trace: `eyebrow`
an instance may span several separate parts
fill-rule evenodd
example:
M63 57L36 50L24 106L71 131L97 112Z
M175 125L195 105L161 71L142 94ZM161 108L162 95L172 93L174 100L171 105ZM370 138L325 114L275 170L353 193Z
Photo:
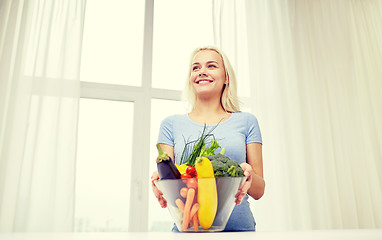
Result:
M209 64L210 63L214 63L218 64L218 62L214 61L208 61L205 63ZM191 65L197 65L201 63L198 62L196 62Z

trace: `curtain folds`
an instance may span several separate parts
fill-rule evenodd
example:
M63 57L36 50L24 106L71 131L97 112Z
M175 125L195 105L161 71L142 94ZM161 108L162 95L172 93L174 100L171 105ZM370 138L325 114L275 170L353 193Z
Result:
M243 77L248 77L251 85L250 94L253 113L258 117L264 140L263 150L266 191L261 201L251 201L258 230L290 230L352 228L382 228L382 218L382 144L382 109L379 105L382 101L382 2L377 0L363 1L359 0L313 1L292 0L286 1L240 1L214 0L214 34L216 42L231 58L238 74L239 86Z
M84 18L85 0L72 0L68 1L56 0L11 0L1 1L0 10L0 172L0 232L67 231L73 231L75 163L77 122L80 86L79 77L80 55Z

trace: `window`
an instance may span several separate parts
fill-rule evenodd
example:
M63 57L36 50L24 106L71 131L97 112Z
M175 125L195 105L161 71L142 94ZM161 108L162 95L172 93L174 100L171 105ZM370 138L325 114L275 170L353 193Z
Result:
M155 145L161 120L171 114L186 112L186 105L181 101L181 93L185 83L190 53L197 46L213 45L212 12L212 2L204 0L154 0L138 1L114 0L95 0L87 2L84 29L83 47L81 67L81 93L77 163L75 214L75 231L169 231L172 226L171 217L167 209L161 209L151 191L150 175L156 168L155 159L157 154ZM198 34L197 38L191 32Z
M190 0L186 1L170 0L155 0L154 16L153 45L152 88L182 91L185 85L191 53L196 47L213 45L212 10L212 2L203 0ZM183 102L170 100L151 99L151 106L150 159L150 175L156 168L155 159L157 155L155 145L158 135L160 122L166 117L172 114L187 112L187 105ZM171 231L173 223L170 214L167 209L161 209L156 199L149 188L149 231ZM164 99L166 95L162 95Z
M152 77L153 87L177 90L183 91L187 76L190 53L197 47L213 45L212 8L212 2L204 0L190 0L186 1L172 0L161 0L155 1L154 20L153 64Z
M144 14L144 1L108 0L93 0L86 3L86 9L82 52L81 73L81 81L137 86L141 86L142 59Z
M133 121L132 116L134 105L130 102L122 102L102 100L86 99L81 99L80 104L77 163L76 172L76 194L75 231L128 231L130 190L130 177L132 169L132 143Z
M143 40L145 1L107 0L95 0L87 2L85 17L81 67L81 96L79 118L76 179L75 220L75 231L122 231L135 230L130 228L132 211L130 205L134 203L131 199L131 192L134 187L132 179L134 175L133 167L134 147L133 141L137 138L133 135L138 111L135 107L143 104L138 100L142 83Z
M168 116L174 114L181 114L186 113L186 106L184 102L167 100L153 99L151 102L152 109L151 114L151 129L150 146L155 146L158 135L160 124L163 119ZM151 188L149 188L149 227L149 231L170 231L172 227L173 223L170 215L167 209L162 209L157 201L155 197L152 193ZM150 150L150 173L156 171L156 164L155 160L158 154L156 148L151 147Z

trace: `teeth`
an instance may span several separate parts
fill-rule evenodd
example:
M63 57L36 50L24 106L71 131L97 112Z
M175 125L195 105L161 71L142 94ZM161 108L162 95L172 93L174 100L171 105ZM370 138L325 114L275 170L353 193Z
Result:
M212 82L208 80L201 80L197 82L198 84L204 82Z

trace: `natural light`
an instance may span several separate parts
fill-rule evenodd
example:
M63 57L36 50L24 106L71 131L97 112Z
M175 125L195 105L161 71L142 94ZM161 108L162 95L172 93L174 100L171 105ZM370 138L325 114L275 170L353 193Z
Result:
M131 153L133 134L134 103L87 99L83 98L80 103L80 114L79 123L76 186L75 231L127 231L129 224L130 179L128 174L132 167ZM87 2L82 55L81 80L92 86L91 83L102 83L104 88L123 89L123 86L141 86L142 68L144 1L134 1L112 0L114 1L98 0ZM182 91L186 80L187 68L191 51L198 46L212 45L213 41L211 1L201 0L185 1L169 0L157 0L155 4L154 12L152 68L152 88ZM184 102L171 100L151 99L150 154L150 174L156 169L155 160L157 154L155 145L160 123L167 116L178 113L185 113L187 107ZM148 231L169 231L173 225L167 209L161 209L149 187ZM198 18L192 17L198 11ZM180 10L168 12L173 8Z

